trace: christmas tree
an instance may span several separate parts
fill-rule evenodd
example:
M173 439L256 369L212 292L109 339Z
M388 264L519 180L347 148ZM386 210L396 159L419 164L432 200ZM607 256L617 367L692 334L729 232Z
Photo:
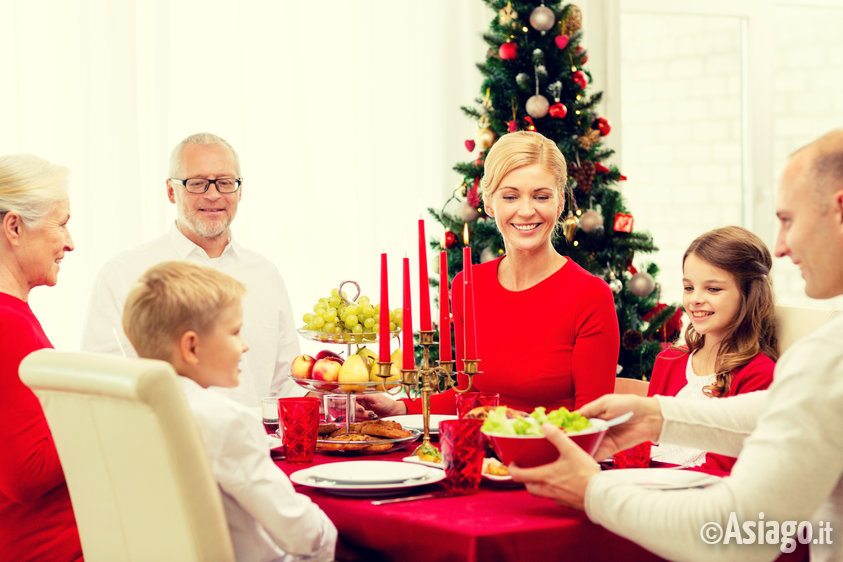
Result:
M464 142L473 159L453 167L465 179L440 211L429 209L445 229L445 242L450 263L458 263L463 246L463 230L467 230L475 263L488 261L504 254L503 241L493 220L487 220L478 188L487 151L501 135L519 130L534 130L555 141L568 162L569 180L561 235L553 241L557 251L607 281L614 294L620 329L619 377L648 378L659 350L679 336L682 312L659 301L660 290L655 280L658 267L653 263L638 272L632 264L634 255L656 251L651 235L633 230L633 216L626 210L617 183L625 179L615 166L602 164L614 153L600 142L612 130L607 120L596 112L602 93L586 94L591 76L585 65L589 56L581 44L582 11L574 4L534 0L482 0L497 13L483 37L490 47L485 61L477 65L484 78L477 106L461 108L479 124L475 138Z

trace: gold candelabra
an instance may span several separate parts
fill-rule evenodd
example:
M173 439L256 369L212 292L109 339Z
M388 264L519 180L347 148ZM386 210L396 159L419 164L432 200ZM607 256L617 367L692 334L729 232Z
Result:
M411 391L416 390L421 397L422 405L423 428L424 432L422 444L416 450L433 447L430 442L430 416L431 396L440 392L441 380L445 381L444 389L452 388L458 393L465 393L472 388L473 376L480 373L478 369L479 359L463 359L463 374L468 377L467 387L460 389L454 379L455 361L438 361L438 366L432 365L430 349L434 344L434 338L436 331L419 331L419 342L423 349L423 357L421 365L417 368L411 369L402 368L401 383L406 393L408 398L412 398ZM379 368L377 376L385 380L389 378L392 362L379 362Z

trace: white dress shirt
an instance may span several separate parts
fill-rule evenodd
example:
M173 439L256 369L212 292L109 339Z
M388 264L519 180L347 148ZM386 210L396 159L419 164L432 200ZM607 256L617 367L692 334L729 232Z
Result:
M774 380L768 390L714 400L692 402L658 396L664 420L660 441L678 443L738 458L729 477L712 486L701 489L670 491L647 490L620 482L622 471L605 471L592 478L586 492L585 508L590 519L670 560L774 560L780 553L779 544L725 544L708 545L699 537L704 524L714 521L726 530L731 512L741 521L812 521L815 540L822 521L830 527L833 544L811 543L811 561L843 561L843 451L843 316L838 316L813 333L795 344L782 355L776 366Z
M296 493L289 479L271 460L261 419L250 408L246 408L222 395L203 388L189 378L180 376L180 381L189 405L198 423L199 430L207 451L213 473L219 485L236 559L240 562L280 560L333 560L336 546L337 530L321 509L306 496Z
M288 377L291 363L300 350L289 298L285 284L277 268L264 257L230 240L220 257L210 259L205 251L183 235L174 223L169 232L163 237L122 253L107 262L96 279L84 326L81 347L84 351L137 356L122 329L122 311L128 294L140 276L152 265L168 260L184 260L212 267L237 279L247 287L243 302L244 321L242 334L250 349L244 355L241 364L240 384L234 389L216 389L240 403L257 409L263 396L302 396L307 392Z

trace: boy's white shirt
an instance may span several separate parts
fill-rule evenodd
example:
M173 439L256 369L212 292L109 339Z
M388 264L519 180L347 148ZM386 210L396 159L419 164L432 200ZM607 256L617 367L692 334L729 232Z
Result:
M180 381L190 407L195 417L210 460L212 470L220 488L235 554L237 561L301 560L299 559L333 560L337 538L337 530L324 513L306 496L296 493L289 479L271 460L261 419L257 413L218 393L205 389L189 378L180 376Z

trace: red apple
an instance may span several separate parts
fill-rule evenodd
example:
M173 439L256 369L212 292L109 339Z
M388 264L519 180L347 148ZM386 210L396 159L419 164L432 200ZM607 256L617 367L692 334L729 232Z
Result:
M328 350L321 350L316 354L315 359L318 360L325 358L333 358L337 360L341 363L343 362L343 358L338 354L332 351Z
M315 380L322 381L329 383L337 382L339 376L339 372L342 366L342 361L332 357L325 357L317 360L313 366L311 377ZM336 385L325 385L320 385L322 390L328 390L336 387Z
M293 360L291 368L292 375L297 378L306 379L310 379L316 359L309 355L304 354L298 356Z

